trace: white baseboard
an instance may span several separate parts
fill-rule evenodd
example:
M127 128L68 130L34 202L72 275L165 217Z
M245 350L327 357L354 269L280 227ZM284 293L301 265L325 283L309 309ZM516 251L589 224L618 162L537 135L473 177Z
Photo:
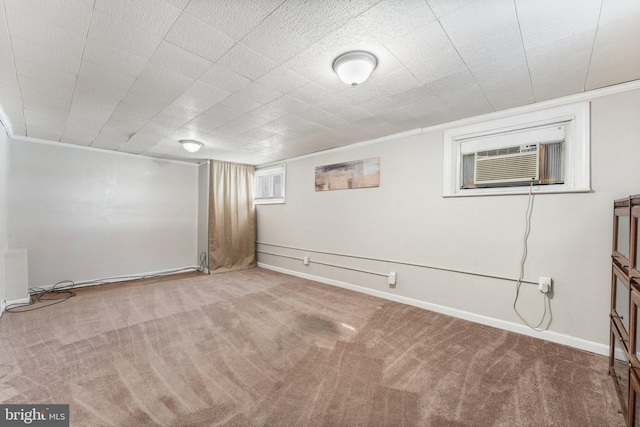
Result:
M369 288L344 282L313 275L258 262L259 267L298 277L363 293L396 302L402 303L462 319L544 340L605 356L609 356L609 346L591 341L566 335L551 331L536 331L524 325L485 316L453 308Z
M25 297L27 298L23 298L5 301L2 302L2 311L6 311L6 307L10 307L14 305L22 305L29 304L30 300L30 297Z
M145 278L172 274L176 274L191 271L200 271L200 266L187 266L183 267L161 270L139 273L117 276L99 279L87 280L75 282L73 287L76 288L106 284L122 282ZM52 289L54 285L37 286L37 289L41 289L48 290Z

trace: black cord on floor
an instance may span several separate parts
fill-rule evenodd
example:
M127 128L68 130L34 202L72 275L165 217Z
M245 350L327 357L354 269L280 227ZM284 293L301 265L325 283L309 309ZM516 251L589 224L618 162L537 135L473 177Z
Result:
M200 256L200 267L202 271L203 272L208 271L209 266L208 265L207 253L203 251Z
M29 302L21 304L11 304L5 307L5 311L0 313L1 320L5 312L10 313L20 313L37 310L61 303L77 295L72 291L73 287L106 284L114 284L123 283L172 274L194 270L192 267L185 268L167 271L160 273L137 276L118 276L110 278L106 278L78 284L70 280L64 280L55 284L49 289L39 287L29 288ZM32 305L44 301L54 301L47 304L31 307ZM206 266L206 253L202 252L205 256L204 262Z

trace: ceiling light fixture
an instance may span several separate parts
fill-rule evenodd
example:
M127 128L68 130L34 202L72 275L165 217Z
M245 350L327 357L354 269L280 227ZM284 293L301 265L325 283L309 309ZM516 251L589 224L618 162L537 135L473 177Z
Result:
M191 153L194 153L200 150L200 149L203 145L203 143L195 140L182 140L178 141L180 142L185 150Z
M363 51L351 51L341 55L334 60L333 68L336 73L344 83L349 84L354 88L358 85L366 81L371 73L377 67L377 58L371 53Z

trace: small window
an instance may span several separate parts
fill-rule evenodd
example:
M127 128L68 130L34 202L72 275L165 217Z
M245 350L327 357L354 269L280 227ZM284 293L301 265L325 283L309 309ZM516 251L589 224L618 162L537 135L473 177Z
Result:
M525 113L448 130L444 133L443 197L501 194L520 194L528 192L530 186L537 193L590 191L589 140L589 106L587 102Z
M256 170L255 177L254 204L268 204L285 203L285 165L280 165L280 166Z

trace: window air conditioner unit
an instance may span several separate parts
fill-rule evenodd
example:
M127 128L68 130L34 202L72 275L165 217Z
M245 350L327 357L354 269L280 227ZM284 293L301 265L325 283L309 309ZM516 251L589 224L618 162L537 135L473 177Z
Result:
M474 185L496 185L520 182L527 183L533 181L538 184L539 178L540 148L539 144L529 144L527 145L515 146L479 152L475 152L474 173Z

